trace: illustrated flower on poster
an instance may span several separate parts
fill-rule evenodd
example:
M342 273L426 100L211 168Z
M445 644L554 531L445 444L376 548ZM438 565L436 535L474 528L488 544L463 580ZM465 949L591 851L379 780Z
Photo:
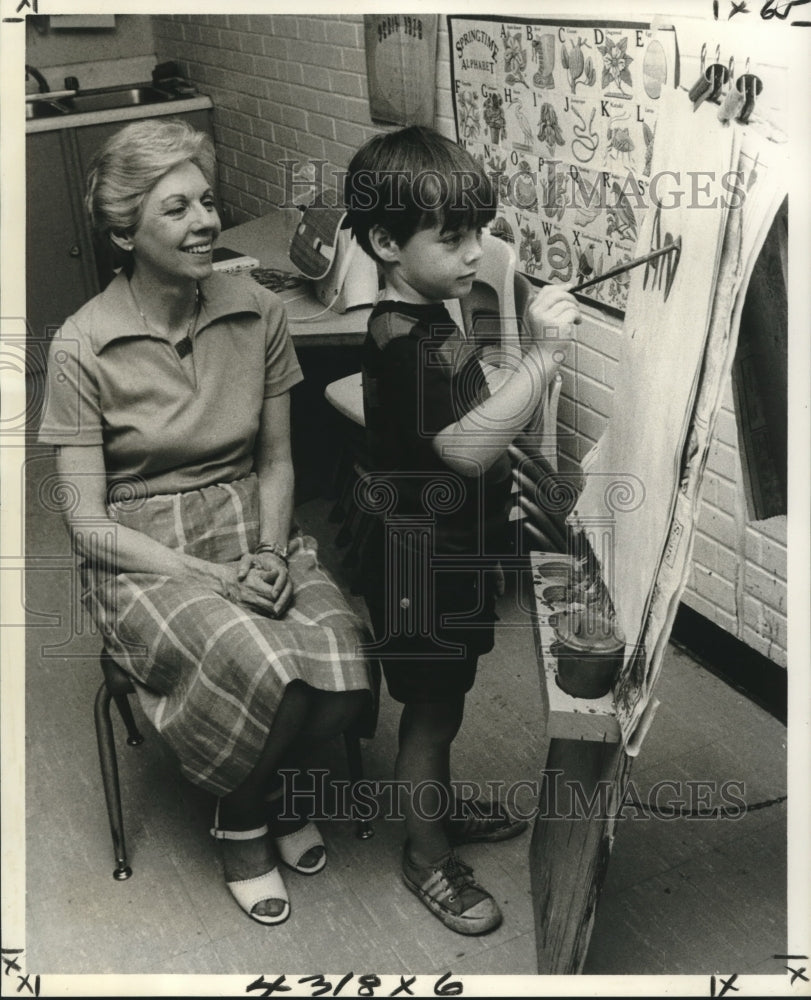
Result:
M496 154L492 154L486 166L485 171L490 178L493 185L497 190L499 199L509 201L509 182L506 173L506 157L500 157Z
M582 45L585 40L578 36L577 43L571 42L571 50L567 51L565 43L561 46L561 62L566 70L572 93L576 92L577 83L583 83L590 87L596 79L596 74L591 57L584 58L582 51Z
M543 253L541 240L537 238L537 232L528 224L521 229L521 242L519 248L519 258L528 274L532 274L543 265Z
M603 46L596 46L604 58L604 63L601 81L601 85L604 90L612 82L618 87L621 95L627 97L631 96L623 91L622 86L623 82L629 87L633 86L632 78L628 68L633 61L632 57L627 54L628 37L622 37L618 42L606 41Z
M516 33L512 35L508 35L506 39L504 56L506 73L505 82L509 84L521 83L528 87L524 74L527 63L527 54L521 42L521 33Z
M495 92L491 91L485 96L484 115L484 120L490 130L490 137L493 144L498 144L501 138L506 138L506 122L503 107L503 98Z
M545 102L541 104L538 138L547 143L551 155L554 155L556 146L564 144L563 134L558 122L558 118L555 109L551 103Z
M568 204L569 175L563 172L555 171L554 164L549 164L548 178L542 178L543 207L547 217L560 221L563 217L566 208Z
M479 135L481 129L480 114L478 103L479 95L471 90L461 90L457 104L461 137L463 141L471 140Z

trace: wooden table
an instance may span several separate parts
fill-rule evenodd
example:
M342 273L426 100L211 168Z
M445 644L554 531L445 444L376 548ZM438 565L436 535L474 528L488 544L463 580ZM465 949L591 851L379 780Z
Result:
M360 346L365 336L371 307L353 309L341 314L327 308L316 298L308 281L303 281L301 286L281 293L287 311L291 336L296 347ZM217 245L257 258L261 267L299 273L289 257L289 245L296 227L302 216L298 208L275 208L260 218L223 231Z

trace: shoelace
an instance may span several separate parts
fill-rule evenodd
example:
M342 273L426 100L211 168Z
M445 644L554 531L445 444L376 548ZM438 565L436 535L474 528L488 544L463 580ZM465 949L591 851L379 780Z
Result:
M453 899L455 894L461 889L470 884L475 884L473 878L473 869L455 855L452 851L437 868L441 873L446 881L451 892L449 899Z

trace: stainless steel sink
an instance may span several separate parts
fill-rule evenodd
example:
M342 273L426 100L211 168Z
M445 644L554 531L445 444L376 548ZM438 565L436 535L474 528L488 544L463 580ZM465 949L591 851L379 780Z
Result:
M71 113L70 110L63 101L57 101L39 100L37 101L26 102L25 108L26 120L55 117Z
M159 103L171 101L174 97L166 92L146 85L142 86L109 88L79 92L73 95L50 99L44 98L26 103L26 119L36 119Z
M130 87L81 92L64 101L72 113L80 113L166 102L172 99L170 94L148 86Z

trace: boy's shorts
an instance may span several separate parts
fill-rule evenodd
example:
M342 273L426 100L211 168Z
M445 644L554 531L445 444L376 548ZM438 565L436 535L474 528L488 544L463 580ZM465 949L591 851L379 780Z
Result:
M451 573L437 573L436 582L432 634L411 636L397 633L397 628L388 623L390 635L378 654L390 695L399 702L434 702L455 699L471 689L475 680L478 657L494 648L495 586L491 574L473 570L455 570ZM386 623L382 588L365 594L375 637L378 641L386 635ZM440 644L452 644L459 648L459 655L450 655ZM446 622L445 616L467 616L467 621Z

